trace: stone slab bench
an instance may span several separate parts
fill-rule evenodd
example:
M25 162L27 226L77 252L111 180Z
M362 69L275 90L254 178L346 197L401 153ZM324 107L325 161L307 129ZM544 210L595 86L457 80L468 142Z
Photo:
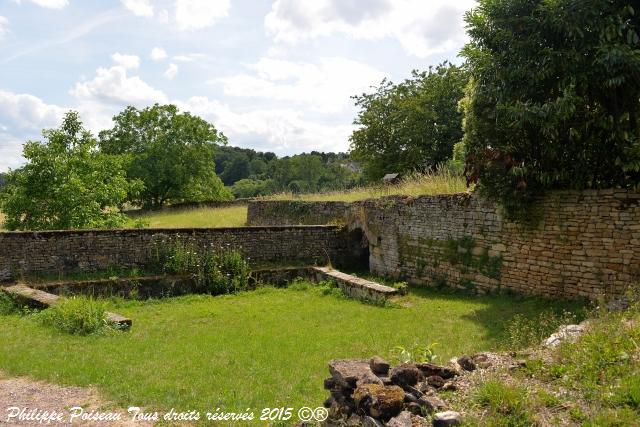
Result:
M312 270L324 280L331 280L335 281L342 291L348 295L355 298L376 301L381 301L386 299L399 293L397 289L351 275L326 267L312 267Z
M0 289L20 300L24 301L30 306L41 308L47 308L55 305L60 302L61 297L44 291L32 288L23 284L17 284L17 285L2 287ZM132 320L118 314L107 312L105 315L108 322L113 323L123 328L130 328L132 325Z

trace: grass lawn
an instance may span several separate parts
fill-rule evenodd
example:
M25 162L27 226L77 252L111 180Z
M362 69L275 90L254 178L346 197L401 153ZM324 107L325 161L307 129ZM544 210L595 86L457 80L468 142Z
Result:
M263 407L281 407L320 406L327 396L321 381L328 376L327 362L334 358L367 358L377 354L386 357L395 345L409 347L416 343L439 343L436 349L440 360L445 362L454 355L501 348L506 323L517 313L532 316L559 303L533 299L516 299L512 297L477 297L432 290L415 290L401 300L403 308L382 308L309 290L263 288L256 291L219 297L193 296L145 302L130 301L110 302L110 309L133 319L134 325L130 332L84 337L66 335L36 323L30 316L4 316L0 322L0 369L11 375L26 375L60 384L95 385L113 402L123 406L136 405L161 412L169 409L211 411L217 408L227 411L243 411L249 407L258 415Z
M133 226L136 220L142 220L151 228L197 228L206 227L210 228L223 227L241 227L246 225L247 217L247 206L233 206L224 208L193 208L176 211L161 211L132 219L129 226Z
M323 201L344 201L348 202L394 195L418 196L423 195L454 194L468 191L464 177L444 172L430 174L421 174L407 177L400 183L396 185L363 187L349 190L321 193L295 195L291 193L284 193L263 197L267 200L286 200Z

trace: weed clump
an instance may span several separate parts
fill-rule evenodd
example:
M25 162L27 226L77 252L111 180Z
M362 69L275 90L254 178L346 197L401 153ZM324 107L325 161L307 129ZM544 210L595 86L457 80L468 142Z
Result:
M173 245L156 249L155 260L156 268L167 274L187 275L195 280L198 291L213 295L228 294L248 289L250 272L248 264L239 252L234 250L225 250L221 252L210 249L201 249L192 244L178 240Z
M8 294L6 292L0 291L0 315L10 315L19 313L21 311L18 305L14 299Z
M99 333L111 328L106 317L106 303L91 298L82 296L76 296L64 300L52 307L35 314L38 320L43 324L73 335L90 335Z
M506 331L506 338L508 347L515 349L520 349L538 345L564 325L577 323L581 316L568 311L557 313L553 311L545 311L536 316L531 318L518 314L507 324Z
M491 425L512 426L530 426L535 424L526 404L528 395L527 388L520 386L514 386L508 385L497 380L489 380L480 387L476 392L475 399L479 405L485 408L494 417L491 421L499 419L500 423L491 424L489 420L485 420Z

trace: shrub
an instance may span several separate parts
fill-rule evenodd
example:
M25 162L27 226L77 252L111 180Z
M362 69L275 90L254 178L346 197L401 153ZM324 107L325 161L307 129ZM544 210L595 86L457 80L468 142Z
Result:
M639 50L640 10L634 10L630 0L593 1L575 0L517 0L505 1L481 0L477 8L465 16L471 41L462 52L469 64L471 80L463 101L467 176L469 182L478 182L481 193L502 203L508 215L524 219L531 202L544 190L558 188L576 189L617 187L632 188L640 185L640 109Z
M58 304L37 314L40 321L44 324L67 333L77 335L86 335L95 334L103 331L109 327L106 317L106 305L104 302L83 296L71 297L73 298L64 299Z

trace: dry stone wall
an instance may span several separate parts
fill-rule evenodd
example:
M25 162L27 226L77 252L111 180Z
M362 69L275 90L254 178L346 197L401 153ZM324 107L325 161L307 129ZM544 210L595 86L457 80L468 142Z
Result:
M329 256L334 264L349 258L349 247L344 230L331 226L304 226L300 227L259 227L204 229L154 229L132 230L58 231L36 232L12 232L0 233L0 280L5 281L17 278L23 275L63 274L75 271L96 271L116 266L123 268L140 267L149 263L156 247L176 239L190 241L198 245L223 249L237 249L252 263L298 261L316 262L325 265Z
M324 202L290 201L251 201L248 205L247 224L257 226L286 225L321 224L328 224L343 221L351 207L351 203L345 202L334 202L330 201Z
M389 197L352 203L344 219L351 229L361 228L369 241L370 268L374 273L405 279L414 284L434 286L443 285L472 289L480 293L498 290L506 290L549 297L592 298L623 295L629 287L640 283L640 194L621 190L553 191L536 203L534 213L538 219L537 226L529 226L505 220L496 206L475 195L464 194L440 196L408 197Z

